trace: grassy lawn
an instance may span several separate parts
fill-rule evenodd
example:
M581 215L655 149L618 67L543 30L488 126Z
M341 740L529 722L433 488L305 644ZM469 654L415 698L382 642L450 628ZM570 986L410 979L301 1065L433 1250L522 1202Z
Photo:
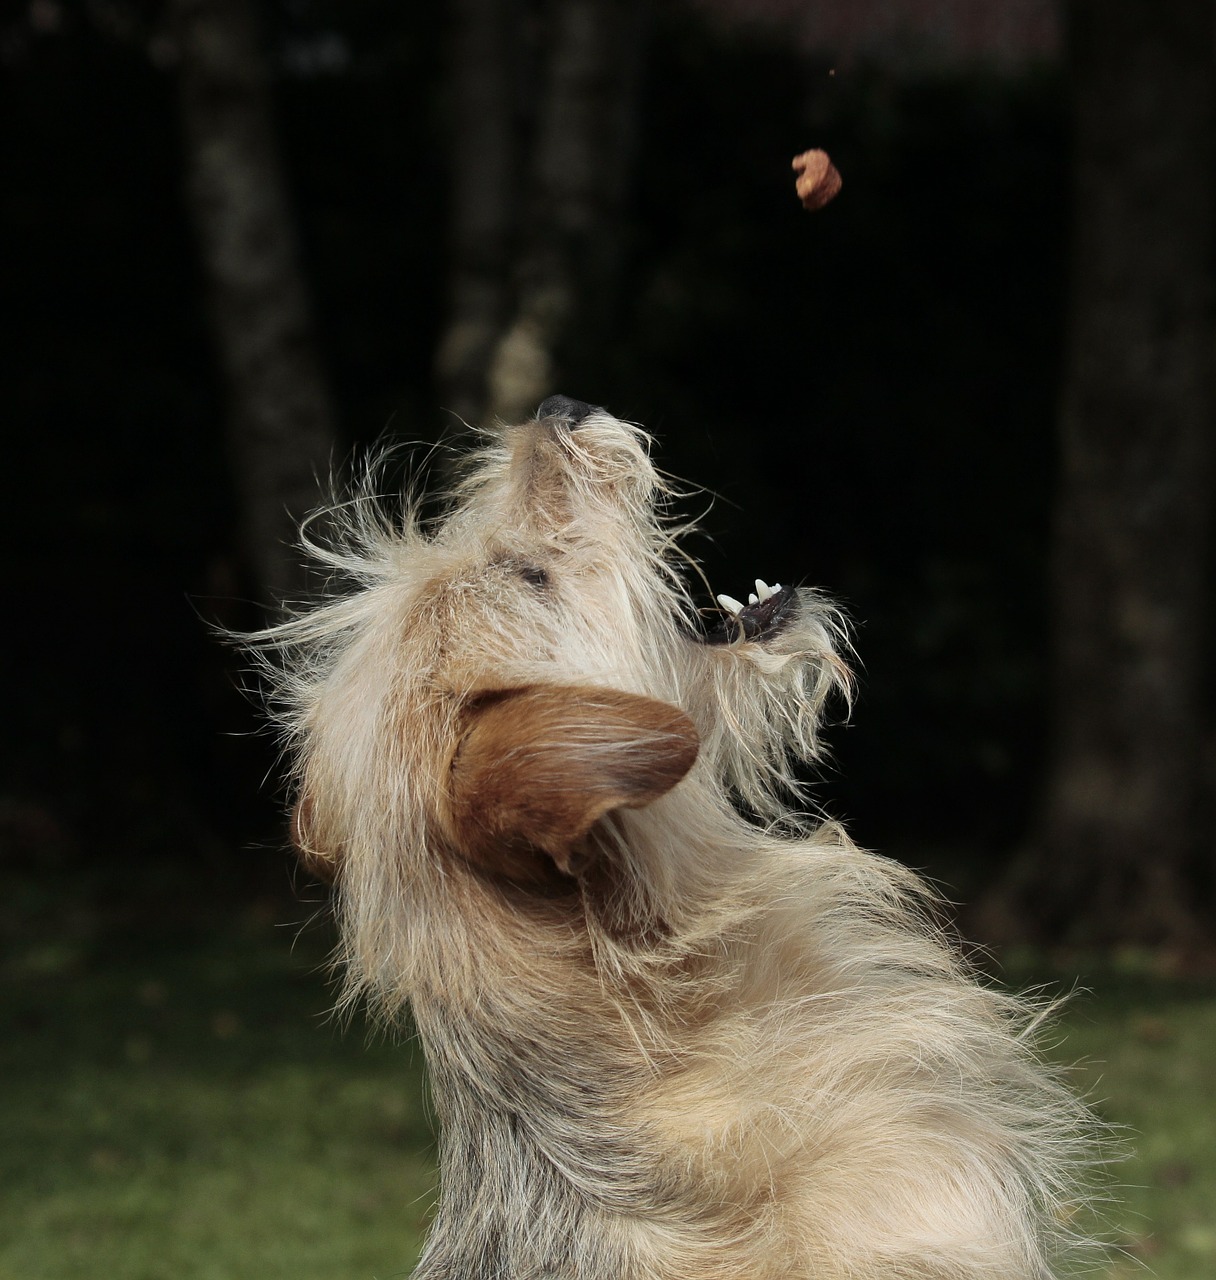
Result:
M216 939L141 946L84 964L70 952L33 948L8 960L0 1012L0 1280L60 1280L87 1275L116 1280L261 1280L399 1276L407 1273L416 1258L434 1181L433 1148L423 1102L420 1054L412 1045L393 1046L359 1026L341 1029L326 1018L331 996L322 968L328 939L316 931L302 935L255 920Z
M119 1280L383 1280L409 1273L424 1226L435 1173L417 1049L386 1043L359 1024L343 1030L325 1019L331 996L321 968L329 937L318 927L301 935L258 912L209 933L125 942L112 932L85 945L41 943L29 930L7 941L0 1001L0 1280L64 1280L86 1275ZM1107 966L1081 975L1093 993L1074 1002L1063 1028L1062 1059L1088 1059L1080 1074L1108 1118L1135 1131L1136 1156L1119 1170L1126 1187L1110 1217L1131 1257L1112 1266L1110 1277L1145 1275L1144 1263L1163 1280L1207 1280L1216 1273L1216 986L1164 982Z
M1109 1268L1111 1280L1155 1275L1161 1280L1207 1280L1216 1275L1216 1040L1216 983L1168 981L1110 965L1083 975L1091 994L1077 999L1061 1026L1065 1037L1057 1055L1062 1061L1083 1061L1077 1073L1104 1118L1125 1129L1132 1155L1115 1170L1118 1197L1108 1214L1116 1239L1129 1255Z

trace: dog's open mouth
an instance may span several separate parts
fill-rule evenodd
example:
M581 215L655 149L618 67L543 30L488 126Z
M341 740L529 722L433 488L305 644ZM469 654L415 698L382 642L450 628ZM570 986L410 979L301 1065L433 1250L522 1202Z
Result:
M796 594L793 588L779 584L770 586L757 578L754 591L746 604L727 595L717 595L717 602L727 616L722 623L699 638L706 644L729 644L747 640L754 640L779 632L792 616L792 605Z

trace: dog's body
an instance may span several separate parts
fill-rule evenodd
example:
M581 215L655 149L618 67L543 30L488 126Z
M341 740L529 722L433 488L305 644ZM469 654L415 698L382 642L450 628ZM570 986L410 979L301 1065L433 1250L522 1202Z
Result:
M348 540L328 556L359 588L266 634L299 774L294 838L310 867L334 881L349 995L366 995L390 1017L409 1005L426 1052L441 1131L441 1187L436 1219L416 1275L422 1280L1037 1280L1054 1275L1075 1206L1074 1171L1085 1144L1086 1111L1039 1063L1024 1035L1033 1011L976 983L931 922L922 885L909 871L855 848L835 823L796 828L780 797L792 787L791 760L813 757L824 699L847 684L833 612L811 592L763 589L712 644L695 634L691 600L670 561L675 539L658 512L663 492L640 431L578 403L555 397L535 421L505 431L480 455L439 528L397 527L355 502Z

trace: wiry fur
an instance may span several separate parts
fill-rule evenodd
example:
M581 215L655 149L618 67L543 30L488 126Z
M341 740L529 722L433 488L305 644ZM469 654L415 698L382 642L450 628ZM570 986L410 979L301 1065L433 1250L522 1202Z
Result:
M365 496L338 510L346 532L320 554L354 589L259 636L297 773L296 838L309 865L334 877L348 998L366 997L391 1019L409 1003L427 1056L441 1129L441 1195L418 1275L423 1280L864 1280L1040 1280L1058 1274L1078 1196L1074 1177L1087 1152L1087 1113L1031 1048L1035 1009L978 983L934 924L925 886L908 870L857 849L836 823L802 823L788 811L796 762L815 757L825 699L848 688L838 618L819 597L802 590L783 625L750 640L701 644L646 435L598 410L576 428L548 419L504 430L476 455L442 522L391 521Z

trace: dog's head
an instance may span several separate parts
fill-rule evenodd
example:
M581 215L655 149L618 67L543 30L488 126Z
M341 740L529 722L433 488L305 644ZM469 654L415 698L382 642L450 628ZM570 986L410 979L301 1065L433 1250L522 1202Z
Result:
M735 801L771 817L783 808L776 794L794 783L790 760L813 755L823 699L847 679L834 647L834 614L811 592L759 586L757 596L702 625L684 582L666 486L651 462L646 433L596 408L554 396L530 422L503 429L471 457L442 518L430 524L412 516L392 524L372 498L360 496L344 507L346 536L322 555L357 588L267 634L287 659L277 668L300 779L292 834L308 868L355 896L406 895L408 882L459 862L516 885L574 891L610 815L667 811L674 791L686 795L688 814L724 813Z

